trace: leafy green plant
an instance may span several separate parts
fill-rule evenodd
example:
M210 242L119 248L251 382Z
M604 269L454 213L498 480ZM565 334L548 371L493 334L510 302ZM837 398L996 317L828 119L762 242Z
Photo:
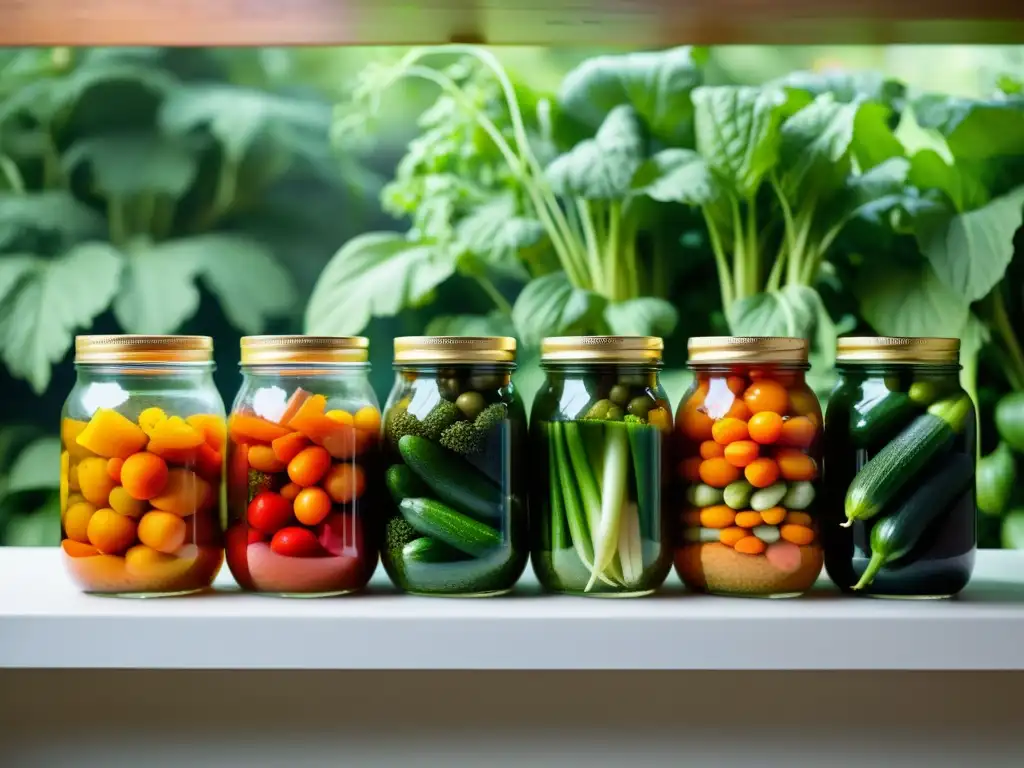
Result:
M268 244L239 225L246 211L256 210L271 187L293 167L332 168L328 136L330 107L317 99L227 82L228 65L218 52L151 49L37 49L6 52L0 60L0 353L8 370L41 393L49 383L52 366L64 359L76 331L88 327L109 308L121 329L134 333L172 333L197 312L201 285L215 296L229 321L242 332L259 333L270 319L291 314L298 298L292 277Z
M429 303L440 285L457 276L473 282L494 305L487 315L439 318L427 332L514 332L529 346L545 335L571 332L672 333L678 316L668 297L682 219L654 201L648 191L663 169L650 161L655 151L692 140L691 90L701 82L702 51L686 48L592 59L567 75L558 94L539 94L515 81L488 50L463 45L412 51L396 65L368 69L355 91L353 102L340 109L335 133L341 137L366 129L367 121L380 107L381 94L402 79L415 78L435 83L442 95L420 118L421 134L411 141L393 182L386 187L381 200L388 211L410 221L407 233L366 233L346 243L323 273L307 308L306 329L319 334L360 332L371 319ZM423 60L438 55L459 57L442 68L427 67Z

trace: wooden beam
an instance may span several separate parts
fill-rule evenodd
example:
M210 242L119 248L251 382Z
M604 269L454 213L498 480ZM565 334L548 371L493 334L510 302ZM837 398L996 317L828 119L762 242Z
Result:
M858 44L921 43L1024 43L1024 0L669 0L309 0L0 0L0 45L201 45L216 46L436 44L460 40L493 44L659 46L687 43L714 44L739 43L854 43Z

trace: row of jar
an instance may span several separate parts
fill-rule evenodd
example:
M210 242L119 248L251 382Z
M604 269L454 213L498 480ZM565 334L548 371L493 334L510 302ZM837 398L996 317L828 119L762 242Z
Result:
M228 418L212 382L212 340L206 337L89 336L76 339L77 380L62 417L61 509L63 558L76 584L88 592L125 595L177 595L209 587L224 561L243 590L309 597L340 594L364 588L380 559L394 584L414 594L473 596L502 594L514 587L530 557L541 586L554 593L641 597L662 585L673 565L689 588L717 595L796 596L812 587L823 567L843 592L902 597L944 597L960 592L970 578L976 545L974 406L958 383L958 339L842 338L837 349L838 382L825 417L807 382L807 343L797 338L708 337L689 340L689 363L695 378L674 416L659 380L663 343L653 337L564 337L544 339L541 355L547 381L535 398L530 425L513 383L515 340L495 337L412 337L395 339L396 380L382 417L368 380L367 339L290 336L245 337L240 345L243 382Z

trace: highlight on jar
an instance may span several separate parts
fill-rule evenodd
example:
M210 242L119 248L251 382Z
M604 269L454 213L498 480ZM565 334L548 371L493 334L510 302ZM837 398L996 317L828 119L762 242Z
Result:
M822 417L819 402L805 381L808 345L804 340L776 337L703 337L689 340L690 365L696 376L692 387L679 404L676 423L678 470L683 499L675 557L676 572L694 590L727 595L785 597L800 595L813 585L820 572L823 559L816 508L821 472Z
M670 405L658 379L663 340L649 337L563 337L544 339L541 356L548 380L535 399L532 416L531 491L532 559L539 580L547 590L571 594L620 597L648 595L662 584L671 566L663 515L663 446L672 428Z
M132 596L179 595L209 587L223 563L223 549L219 515L225 433L223 407L212 383L212 340L206 337L154 337L108 336L76 339L77 384L67 399L62 420L61 491L62 546L66 568L76 584L86 592Z
M286 596L312 597L337 595L360 590L366 585L377 563L377 550L369 527L378 494L380 413L368 381L367 340L361 337L320 337L266 336L241 339L243 383L229 418L227 564L242 589Z
M515 358L515 339L502 337L407 337L395 339L396 380L385 411L385 432L387 456L386 483L392 503L385 525L382 561L392 581L403 590L420 595L490 596L510 591L524 570L528 553L522 453L526 415L511 382Z
M971 578L977 543L977 512L975 480L976 420L974 405L959 381L959 339L933 338L847 337L837 340L839 382L830 399L826 416L827 507L829 518L824 537L826 570L843 592L861 595L912 598L948 597L961 591Z

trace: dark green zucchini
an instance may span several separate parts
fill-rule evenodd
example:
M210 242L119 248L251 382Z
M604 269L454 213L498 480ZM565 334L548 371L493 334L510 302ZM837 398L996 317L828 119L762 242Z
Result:
M408 543L402 548L401 557L407 562L434 563L464 560L466 556L461 552L441 542L427 536L423 536Z
M905 392L887 392L884 396L855 405L851 411L849 434L852 441L857 447L876 446L894 436L905 427L922 410Z
M845 500L846 521L842 525L848 528L855 520L868 520L876 515L899 493L906 483L912 482L931 461L952 447L956 434L962 431L973 409L972 401L965 393L934 404L881 449L856 475L847 492Z
M406 464L434 493L441 502L479 520L494 522L502 519L504 510L501 488L457 454L427 439L411 435L404 435L399 441L399 451Z
M426 496L429 492L425 484L406 466L402 464L393 464L386 472L386 484L392 497L397 505L405 498Z
M880 570L888 564L908 554L918 542L930 524L944 511L957 502L962 495L970 486L974 470L974 458L963 454L955 454L940 463L934 471L922 479L919 487L898 510L874 523L869 538L871 550L871 558L859 581L853 586L853 590L860 590L870 585Z

